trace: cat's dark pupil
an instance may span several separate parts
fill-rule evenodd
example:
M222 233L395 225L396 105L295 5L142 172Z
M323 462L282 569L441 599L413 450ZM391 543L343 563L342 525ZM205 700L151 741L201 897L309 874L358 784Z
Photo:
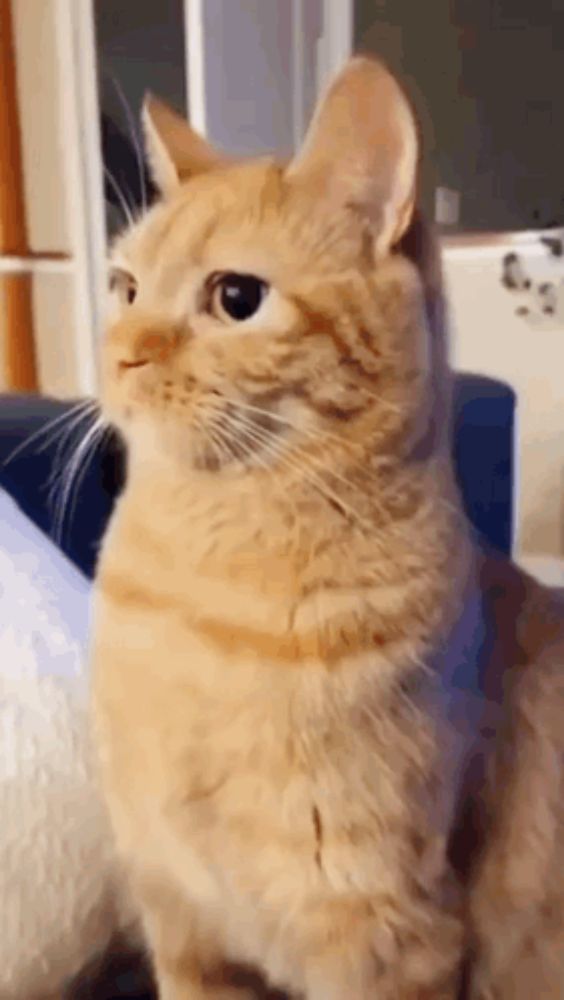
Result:
M132 304L136 297L136 290L135 286L130 284L127 288L126 295L128 304Z
M266 290L265 282L251 275L227 274L221 278L221 305L226 314L235 320L242 321L251 317L259 309Z

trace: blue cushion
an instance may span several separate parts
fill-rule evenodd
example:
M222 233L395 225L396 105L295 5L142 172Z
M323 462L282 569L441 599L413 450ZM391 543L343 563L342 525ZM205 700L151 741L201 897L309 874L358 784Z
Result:
M515 393L510 387L501 382L481 376L464 374L456 377L453 406L454 456L456 472L467 516L480 535L495 549L508 555L512 552L514 524L514 459Z

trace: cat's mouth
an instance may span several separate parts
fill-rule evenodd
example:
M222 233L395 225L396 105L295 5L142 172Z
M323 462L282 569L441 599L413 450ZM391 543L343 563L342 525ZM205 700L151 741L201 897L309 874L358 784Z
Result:
M126 371L133 369L138 369L146 366L150 363L149 359L143 358L137 360L121 359L117 361L116 368L117 374L121 375Z

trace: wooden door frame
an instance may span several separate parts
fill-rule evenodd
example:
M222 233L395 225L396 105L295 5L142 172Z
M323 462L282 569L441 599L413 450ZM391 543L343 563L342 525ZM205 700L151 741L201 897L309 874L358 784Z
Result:
M11 0L0 0L0 266L5 257L27 258L31 256L28 241L24 192L23 159L17 87L16 61ZM6 389L17 391L36 391L38 387L37 364L35 351L31 275L24 265L20 273L0 267L0 280L2 284L1 305L2 351L1 370Z

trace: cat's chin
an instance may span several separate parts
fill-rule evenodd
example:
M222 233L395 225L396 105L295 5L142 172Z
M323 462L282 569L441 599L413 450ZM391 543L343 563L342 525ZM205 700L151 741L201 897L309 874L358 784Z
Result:
M297 428L274 409L269 410L246 403L223 399L219 393L213 394L214 405L208 410L205 397L202 405L179 410L172 406L156 406L150 401L108 391L101 401L105 421L115 429L125 445L131 460L136 464L164 468L184 474L188 470L216 475L239 476L258 470L271 470L287 462L291 446L289 438L294 437Z

